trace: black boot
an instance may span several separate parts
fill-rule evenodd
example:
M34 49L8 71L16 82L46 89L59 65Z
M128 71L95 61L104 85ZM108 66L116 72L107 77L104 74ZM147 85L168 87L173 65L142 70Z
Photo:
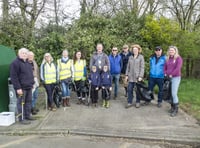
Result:
M32 115L36 115L37 113L35 109L33 108L31 108L31 111Z
M123 87L125 88L125 97L129 96L127 94L127 87Z
M175 104L171 103L171 107L168 111L170 114L174 111L175 107L174 109L174 105Z
M35 107L34 106L34 109L38 114L39 110L39 109Z
M174 109L170 116L173 117L175 117L177 115L178 111L178 103L177 103L175 104L174 105Z

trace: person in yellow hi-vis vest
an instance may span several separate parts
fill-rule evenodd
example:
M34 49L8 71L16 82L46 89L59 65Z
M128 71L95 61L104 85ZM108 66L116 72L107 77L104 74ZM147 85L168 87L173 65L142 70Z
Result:
M86 66L86 60L85 60L83 55L82 55L81 51L76 51L78 52L75 52L73 60L74 68L74 80L76 87L76 89L78 100L77 104L85 104L86 91L84 90L86 90L85 83L87 71Z
M40 67L40 75L42 82L43 83L47 93L48 101L48 109L54 111L56 111L56 109L53 105L53 91L55 84L57 80L57 74L56 65L53 61L53 59L50 53L45 53L44 56L44 58Z
M63 50L62 54L62 58L57 60L57 67L58 75L58 79L61 83L62 89L62 95L63 105L64 107L68 106L69 108L70 104L69 102L70 96L70 92L69 85L72 80L74 76L73 64L73 60L69 59L68 55L68 51L67 50Z

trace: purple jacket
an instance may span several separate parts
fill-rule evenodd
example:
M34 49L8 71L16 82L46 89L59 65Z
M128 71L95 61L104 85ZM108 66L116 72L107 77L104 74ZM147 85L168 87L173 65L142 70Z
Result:
M30 89L32 88L34 83L33 70L31 65L28 61L24 61L18 57L11 63L10 68L10 75L11 81L13 85L15 90L20 89Z
M173 57L168 58L170 59L166 61L164 68L164 73L169 76L169 75L173 75L171 76L174 77L181 76L181 72L182 64L183 62L181 57L180 56L176 58L176 59L175 61Z

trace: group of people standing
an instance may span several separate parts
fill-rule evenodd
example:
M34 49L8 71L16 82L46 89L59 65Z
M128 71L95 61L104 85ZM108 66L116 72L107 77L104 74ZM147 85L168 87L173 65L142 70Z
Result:
M38 93L38 89L40 80L44 86L47 94L48 105L48 109L52 111L56 111L56 108L53 102L53 91L55 84L60 84L62 89L62 102L64 107L70 106L70 84L73 80L75 84L78 101L77 104L85 104L87 92L83 91L87 79L90 85L90 98L93 106L98 106L98 93L101 88L103 102L101 106L108 108L110 107L110 103L112 88L112 82L114 82L114 87L113 100L118 98L119 81L121 76L125 90L125 97L127 97L127 104L124 108L130 108L133 104L133 90L137 83L138 82L143 80L144 76L145 62L142 54L142 49L140 45L136 44L131 45L130 51L128 45L123 46L122 52L118 53L119 52L117 47L113 47L110 56L103 52L103 44L99 43L96 47L96 50L91 57L89 64L90 73L87 75L87 62L81 51L76 51L72 59L69 58L69 54L67 50L63 50L62 57L55 62L54 61L50 53L45 53L40 69L40 74L39 69L35 61L33 52L29 51L25 48L21 48L18 52L18 57L11 63L10 72L11 81L18 97L18 112L21 113L21 105L24 100L24 119L19 118L20 123L25 124L29 124L29 120L34 120L31 115L39 110L35 109L35 105ZM178 111L178 98L177 94L181 78L182 59L178 53L178 49L174 46L170 46L167 52L164 56L162 48L159 46L155 48L154 53L150 58L150 69L148 85L149 90L153 91L155 85L158 85L159 90L158 95L158 107L162 107L162 98L164 77L167 76L171 78L172 86L171 92L173 99L170 110L171 116L175 116ZM141 100L136 90L136 102L135 107L139 109ZM145 102L144 105L147 105L151 102Z
M171 108L169 111L171 117L175 117L178 112L178 106L179 102L178 95L178 90L181 79L181 70L183 61L182 60L181 56L179 55L178 48L175 46L169 46L168 50L166 55L163 54L163 51L161 47L159 46L158 45L155 49L154 53L150 58L150 68L148 86L149 90L153 91L153 90L156 84L157 85L159 90L158 93L158 102L157 106L160 107L162 106L163 96L163 88L164 78L167 77L171 79L171 104ZM148 106L149 102L148 102L143 103Z

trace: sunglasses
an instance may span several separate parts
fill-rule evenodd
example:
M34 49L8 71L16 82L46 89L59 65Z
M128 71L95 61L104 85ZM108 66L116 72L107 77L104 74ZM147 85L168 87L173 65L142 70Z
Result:
M161 49L157 49L154 51L161 51Z
M119 51L117 50L111 50L114 51Z

